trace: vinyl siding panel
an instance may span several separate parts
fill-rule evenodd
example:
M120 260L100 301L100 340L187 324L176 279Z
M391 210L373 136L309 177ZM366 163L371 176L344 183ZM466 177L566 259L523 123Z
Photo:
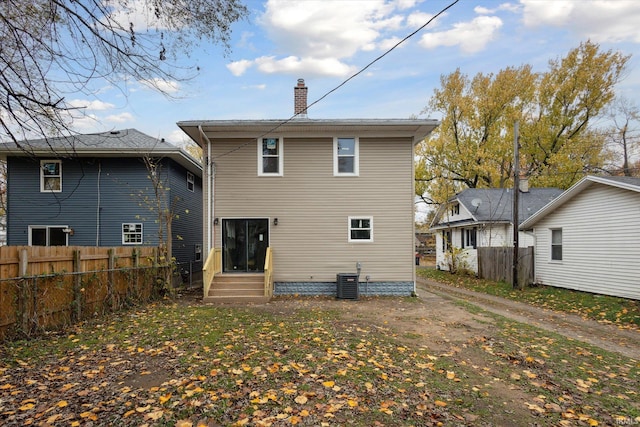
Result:
M74 234L68 237L68 244L82 246L122 246L122 223L143 223L143 245L158 245L157 212L154 206L154 191L142 158L62 159L62 193L40 193L40 160L21 157L8 157L7 162L8 180L7 195L8 217L8 245L27 245L29 241L28 230L29 225L54 226L64 225L73 228ZM185 188L186 170L166 158L161 169L170 187L174 186L173 195L183 200L175 206L183 212L188 208L194 215L182 215L180 219L174 220L174 231L183 233L190 246L202 240L201 205L201 180L196 175L196 192L187 194L179 191L180 185ZM177 254L182 260L193 247L183 253L179 243Z
M640 299L640 241L637 237L640 233L640 193L599 184L593 184L538 222L534 229L536 240L535 260L536 264L536 281L543 284L596 293ZM551 261L551 230L555 228L562 228L563 259L559 261Z
M280 177L257 177L257 149L255 140L233 152L243 141L214 141L215 181L215 218L270 218L270 242L274 255L274 281L297 281L333 282L337 273L355 272L357 260L362 263L361 278L369 275L372 281L413 281L413 144L409 139L398 140L359 138L359 177L333 177L333 138L285 138L284 143L284 175ZM373 217L373 242L348 243L348 220L350 216ZM215 227L215 246L221 247L221 225ZM273 218L278 218L278 226L273 225ZM215 157L228 153L219 159Z
M62 160L62 193L41 193L39 183L39 159L8 158L8 195L9 245L28 245L28 225L66 225L74 229L74 235L69 237L69 245L104 246L122 246L121 231L123 222L144 222L144 244L157 244L157 229L147 207L141 205L141 197L138 193L140 189L148 190L150 186L143 163L136 159Z
M194 174L194 191L187 190L187 170L176 163L164 160L168 171L170 204L174 215L172 223L172 253L177 262L184 263L195 261L195 250L197 244L202 249L202 179ZM193 266L199 271L202 267L202 260Z

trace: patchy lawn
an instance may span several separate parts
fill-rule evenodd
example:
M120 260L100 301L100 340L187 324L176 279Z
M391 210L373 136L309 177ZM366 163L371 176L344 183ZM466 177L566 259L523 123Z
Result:
M434 280L451 285L531 304L536 306L558 311L575 314L604 323L614 324L623 328L640 329L640 301L546 286L528 287L523 290L515 290L507 283L480 279L466 275L456 275L430 268L420 268L417 272L420 277Z
M269 304L240 307L205 306L193 301L167 305L159 304L82 325L63 334L52 334L37 340L7 343L0 346L0 425L146 425L361 426L456 426L607 425L640 423L640 367L638 362L482 311L471 305L457 305L432 295L424 298L361 298L358 302L325 298L277 298Z

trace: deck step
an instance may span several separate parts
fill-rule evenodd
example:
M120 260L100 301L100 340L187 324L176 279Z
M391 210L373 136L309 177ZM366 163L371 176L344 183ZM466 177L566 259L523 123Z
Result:
M255 273L239 274L231 273L233 274L221 274L215 276L208 293L202 300L206 303L264 303L269 301L269 297L264 296L264 274Z
M270 297L260 296L208 296L203 298L203 303L220 304L264 304L270 301Z

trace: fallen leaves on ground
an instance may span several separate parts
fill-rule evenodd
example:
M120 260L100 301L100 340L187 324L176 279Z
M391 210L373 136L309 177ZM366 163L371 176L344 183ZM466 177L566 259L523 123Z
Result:
M445 353L435 354L431 349L399 342L391 326L341 321L339 314L313 308L312 298L307 306L291 312L245 308L158 306L126 313L108 320L78 326L73 332L30 342L14 343L2 348L0 371L0 425L116 425L128 426L170 424L183 427L203 425L266 426L293 425L326 426L492 425L510 390L526 397L518 417L531 416L521 425L608 425L617 419L634 420L640 410L638 391L640 387L637 362L604 356L587 347L572 344L568 349L558 337L513 323L505 323L496 337L478 337ZM473 348L485 358L480 365L461 356Z

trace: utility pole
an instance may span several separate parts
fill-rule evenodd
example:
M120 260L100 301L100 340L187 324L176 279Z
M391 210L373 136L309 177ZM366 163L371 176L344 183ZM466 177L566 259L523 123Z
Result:
M519 289L518 278L518 259L519 255L518 251L519 247L519 214L518 210L519 204L519 124L516 120L514 124L514 173L512 221L513 229L513 260L512 264L513 268L512 277L512 285L513 289Z

